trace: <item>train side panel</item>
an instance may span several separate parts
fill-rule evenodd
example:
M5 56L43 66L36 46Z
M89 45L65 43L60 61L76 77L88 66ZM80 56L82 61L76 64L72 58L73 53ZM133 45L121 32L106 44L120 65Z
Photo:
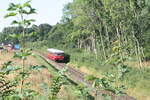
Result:
M50 60L57 61L63 61L64 60L64 56L62 55L52 53L48 53L48 57Z

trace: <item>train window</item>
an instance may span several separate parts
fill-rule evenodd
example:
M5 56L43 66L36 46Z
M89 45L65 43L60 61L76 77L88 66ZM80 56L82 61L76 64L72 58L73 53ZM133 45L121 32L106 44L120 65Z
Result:
M64 54L62 53L59 53L55 55L59 56L64 56Z

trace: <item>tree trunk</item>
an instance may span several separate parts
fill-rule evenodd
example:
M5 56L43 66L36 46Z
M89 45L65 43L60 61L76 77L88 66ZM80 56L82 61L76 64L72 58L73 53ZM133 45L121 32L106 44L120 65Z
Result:
M107 60L106 53L105 49L104 42L102 35L101 30L99 30L101 41L102 48L103 52L104 59Z
M120 26L116 27L117 37L119 41L119 47L121 48L122 47L121 42L122 44L121 37L121 36L119 32L119 27ZM121 50L119 49L121 60L123 64L123 56Z
M97 55L96 42L96 37L93 33L92 38L92 49L94 52L96 56L96 60L98 56Z
M135 37L134 29L132 32L133 38L135 42L135 50L136 54L139 64L140 69L143 67L142 62L141 55L140 57L141 53L138 39Z

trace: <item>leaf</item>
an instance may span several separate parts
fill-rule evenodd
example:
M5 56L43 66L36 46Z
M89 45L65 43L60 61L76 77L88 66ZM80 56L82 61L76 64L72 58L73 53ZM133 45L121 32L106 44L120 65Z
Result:
M31 5L29 3L33 0L30 0L28 1L23 4L23 7L31 7Z
M32 8L30 8L30 10L29 14L37 14L36 9Z
M30 73L26 71L22 72L21 73L20 71L19 76L25 79L26 78L30 76Z
M97 79L94 80L92 86L93 87L95 88L101 86L102 88L102 84L100 84L100 82L101 80L97 78Z
M24 96L25 97L29 97L27 98L33 99L33 97L34 97L39 94L33 90L29 89L25 89L23 90Z
M14 12L10 12L12 13L9 13L3 17L6 18L13 16L16 16L18 14Z
M29 15L30 14L36 14L36 9L29 7L30 10L29 11L25 10L22 10L22 13L25 14Z
M150 3L149 0L145 0L145 4L149 7L150 7Z
M111 96L104 94L101 95L106 99L104 100L112 100Z
M5 70L5 71L7 75L11 72L12 72L22 69L20 67L8 66L7 67Z
M17 24L21 24L17 21L16 20L12 21L11 25Z
M23 15L24 14L28 14L29 12L25 10L22 10Z
M29 37L34 36L38 33L37 32L33 32L28 34Z
M7 61L9 62L4 63L2 67L3 68L8 68L6 67L12 65L12 61Z
M41 66L37 65L35 66L30 66L29 69L32 70L38 70L46 68L47 67L43 65Z
M20 68L21 67L13 66L12 65L12 61L8 61L7 63L3 63L5 64L3 65L1 70L3 71L1 72L5 72L3 73L8 75L10 72L19 70Z
M91 75L87 75L85 78L86 81L92 81L98 78L94 77L96 76Z
M9 36L13 38L20 38L21 36L21 34L10 34Z
M67 73L68 69L66 66L65 68L64 68L58 72L60 75L64 75L66 71Z
M141 12L141 16L147 16L145 15L149 13L149 8L148 7L144 7L146 8L143 8Z
M15 11L17 9L17 5L13 3L10 3L9 6L10 7L6 10L11 11Z
M27 20L24 20L24 24L29 25L31 25L32 22L35 22L35 19L31 19Z
M26 57L32 54L31 52L27 51L23 52L16 52L14 56L14 58L26 59Z

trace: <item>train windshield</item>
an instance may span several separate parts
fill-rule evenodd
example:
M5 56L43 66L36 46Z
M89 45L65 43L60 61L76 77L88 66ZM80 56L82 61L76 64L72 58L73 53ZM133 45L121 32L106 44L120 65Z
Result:
M64 53L58 53L55 55L60 56L64 56Z

